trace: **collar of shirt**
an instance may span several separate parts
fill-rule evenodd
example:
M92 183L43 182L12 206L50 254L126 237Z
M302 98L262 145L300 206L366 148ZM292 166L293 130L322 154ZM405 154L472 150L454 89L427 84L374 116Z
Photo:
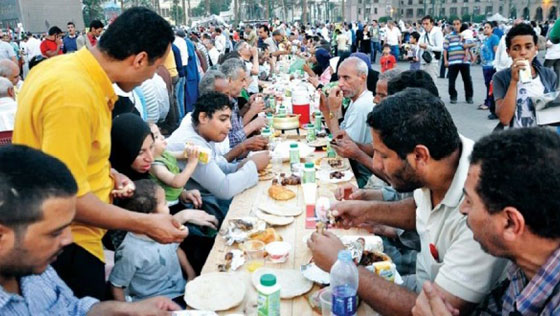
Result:
M452 182L443 199L441 203L449 207L458 207L463 197L463 192L464 184L466 180L470 163L469 158L471 152L472 152L471 148L464 148L468 146L472 148L473 144L472 141L469 139L460 135L461 141L461 154L459 160L458 166L454 176Z
M504 299L504 310L513 310L513 305L515 305L515 309L523 315L538 315L550 301L554 296L557 296L556 304L560 298L558 286L560 283L560 248L557 248L529 282L523 271L516 265L511 265L508 270L508 274L511 282Z
M370 90L367 90L367 86L365 89L364 87L364 90L360 95L355 101L351 101L349 105L349 107L353 104L359 102L360 102L360 100L366 96L367 96L367 92Z
M79 51L75 54L77 59L83 64L87 71L94 81L99 83L102 90L105 96L108 106L112 110L114 105L118 98L118 97L113 88L111 81L99 63L94 57L88 49L84 47Z

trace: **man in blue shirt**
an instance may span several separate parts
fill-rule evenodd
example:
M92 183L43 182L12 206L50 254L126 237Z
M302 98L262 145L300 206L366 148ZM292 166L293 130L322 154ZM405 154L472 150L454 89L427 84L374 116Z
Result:
M75 28L75 24L72 22L68 22L67 25L68 34L63 38L63 53L69 53L77 51L77 37Z
M497 119L495 112L495 102L493 97L490 93L490 85L493 76L496 71L493 64L495 58L495 54L500 40L498 36L494 34L491 22L486 22L483 29L483 33L486 37L481 48L481 64L486 87L487 89L486 98L483 104L479 105L479 109L484 110L489 109L490 111L489 119Z
M111 301L101 302L91 296L78 299L50 265L72 240L70 225L75 216L77 185L70 171L60 160L29 147L18 145L0 147L0 315L108 315L112 314L141 315L166 315L168 311L181 309L166 297L157 297L133 303Z

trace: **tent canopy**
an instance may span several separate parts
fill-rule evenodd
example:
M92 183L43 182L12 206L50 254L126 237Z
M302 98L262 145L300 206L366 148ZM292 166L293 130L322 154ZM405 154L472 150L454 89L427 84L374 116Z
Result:
M505 22L509 20L503 16L499 13L497 13L487 19L488 21Z

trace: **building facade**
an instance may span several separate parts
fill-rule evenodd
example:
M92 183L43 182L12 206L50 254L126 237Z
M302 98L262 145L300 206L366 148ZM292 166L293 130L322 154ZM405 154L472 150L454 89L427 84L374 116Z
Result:
M84 27L82 12L82 5L80 0L0 0L0 27L4 29L9 28L15 29L20 22L25 31L29 31L34 33L45 32L51 27L56 25L65 30L67 22L73 21L78 29L83 29Z
M527 20L543 21L557 18L560 5L560 0L464 0L346 0L345 7L345 21L363 21L388 17L412 22L417 21L427 14L438 18L463 17L469 16L471 20L479 19L498 13L507 18L523 18Z

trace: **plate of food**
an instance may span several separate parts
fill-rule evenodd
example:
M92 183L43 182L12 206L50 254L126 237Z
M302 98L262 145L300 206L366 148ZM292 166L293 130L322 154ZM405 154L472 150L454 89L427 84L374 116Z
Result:
M339 170L333 171L323 170L319 170L317 173L317 177L320 181L328 183L339 183L351 181L354 176L353 174L350 170L340 171Z
M261 232L266 229L266 222L262 220L255 217L248 217L230 219L226 225L224 225L220 231L220 233L226 241L226 244L231 245L236 242L239 243L246 241L253 234Z
M283 239L277 232L274 228L270 227L264 230L264 231L252 234L249 238L251 240L257 240L261 241L266 244L277 241L282 241Z
M327 146L328 142L328 139L324 137L320 137L322 138L318 138L312 141L306 144L312 147L323 147Z
M348 160L344 159L340 157L331 158L323 157L319 162L319 166L321 170L336 171L341 171L348 170L350 167Z
M223 311L237 306L242 303L245 296L246 289L245 282L232 273L217 272L202 274L193 280L188 282L186 286L184 299L188 306L198 310L215 311Z
M281 299L291 299L302 295L310 291L313 286L313 282L305 278L300 271L291 269L282 269L260 268L254 272L251 277L253 286L256 288L260 283L260 277L265 274L271 274L275 275L281 289L280 294Z

